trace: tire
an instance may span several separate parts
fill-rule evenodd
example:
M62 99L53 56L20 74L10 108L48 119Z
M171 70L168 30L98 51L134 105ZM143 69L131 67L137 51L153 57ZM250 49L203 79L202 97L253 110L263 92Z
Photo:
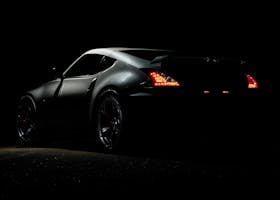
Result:
M96 137L97 149L103 152L115 152L121 148L123 133L124 135L124 107L121 103L119 94L113 90L106 90L101 94L95 109L94 118L95 124L94 128Z
M38 128L39 130L38 124L36 120L36 106L35 102L32 97L28 96L23 96L20 100L17 110L16 123L16 144L20 146L29 146L34 145L38 138Z

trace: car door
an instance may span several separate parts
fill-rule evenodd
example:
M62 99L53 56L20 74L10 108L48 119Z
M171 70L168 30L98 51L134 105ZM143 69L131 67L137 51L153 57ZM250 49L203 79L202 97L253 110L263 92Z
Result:
M83 122L87 120L88 114L89 97L89 93L94 85L98 75L101 70L100 68L100 62L103 55L91 54L86 54L77 59L68 69L64 74L61 86L57 95L57 98L59 102L59 107L61 116L60 121L62 121L62 126L68 126L74 128L79 125Z

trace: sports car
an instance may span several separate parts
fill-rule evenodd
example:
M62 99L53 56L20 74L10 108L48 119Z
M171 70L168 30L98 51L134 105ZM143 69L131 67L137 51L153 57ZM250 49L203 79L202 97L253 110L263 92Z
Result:
M122 138L127 136L133 132L126 131L133 114L140 115L130 107L143 111L144 103L150 107L144 111L145 115L137 126L145 126L144 118L153 116L152 120L163 118L173 118L165 113L165 109L161 106L163 101L169 101L170 97L177 99L175 103L182 99L197 97L214 97L247 96L255 93L259 88L259 84L254 73L246 66L246 61L221 57L189 57L175 51L156 49L130 48L101 48L87 51L74 61L62 74L58 74L54 79L34 89L27 92L22 96L18 105L16 128L18 143L28 145L44 141L45 142L59 137L63 138L68 137L70 132L79 135L84 129L93 145L105 151L113 151L119 148L122 143ZM156 104L161 105L160 109L154 109ZM63 131L65 128L72 131ZM55 132L53 128L60 130Z

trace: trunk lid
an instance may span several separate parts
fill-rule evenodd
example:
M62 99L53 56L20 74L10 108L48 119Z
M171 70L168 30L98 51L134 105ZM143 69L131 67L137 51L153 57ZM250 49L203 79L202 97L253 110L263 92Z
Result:
M248 84L246 78L246 74L242 71L240 61L227 59L209 58L210 57L202 58L174 57L169 57L161 61L161 70L179 82L181 85L183 87L194 92L206 91L210 93L228 92L233 93L247 89Z

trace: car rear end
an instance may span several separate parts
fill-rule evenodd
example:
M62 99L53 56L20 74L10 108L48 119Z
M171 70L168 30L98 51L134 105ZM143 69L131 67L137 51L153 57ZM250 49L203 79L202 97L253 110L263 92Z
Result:
M146 140L139 144L145 144L149 141L152 148L157 149L161 147L171 150L175 149L179 152L187 151L193 153L207 154L211 152L215 154L227 152L242 152L246 149L252 150L252 147L259 143L259 138L256 134L257 125L261 124L259 113L260 106L257 97L260 93L260 84L257 80L253 71L250 71L249 66L239 60L203 57L204 58L195 58L170 56L159 59L154 59L151 63L161 67L157 68L146 68L141 70L148 75L148 80L137 93L132 94L134 109L132 119L137 119L130 124L140 137L136 139L140 142L140 138ZM134 134L130 136L136 138ZM165 147L170 145L170 149Z

